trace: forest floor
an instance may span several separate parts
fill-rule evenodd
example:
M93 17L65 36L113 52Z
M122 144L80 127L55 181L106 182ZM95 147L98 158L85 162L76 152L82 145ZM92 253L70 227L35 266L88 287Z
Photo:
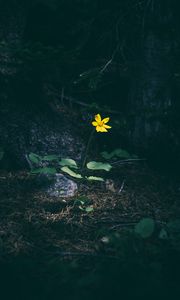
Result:
M28 269L27 282L39 280L39 287L43 277L49 281L46 277L50 271L53 284L42 299L49 299L53 285L54 294L56 289L54 285L58 277L63 278L59 288L63 287L66 291L66 299L78 299L80 295L76 297L76 288L81 289L82 296L88 299L88 289L100 282L99 275L112 265L121 262L132 260L131 272L137 262L134 258L138 254L138 258L145 254L142 264L151 256L157 264L156 252L158 252L157 256L161 255L162 248L167 245L161 245L158 251L153 248L160 243L156 235L169 221L178 219L180 215L180 204L179 199L180 191L176 182L172 179L148 168L145 164L131 164L119 168L114 185L107 186L100 184L82 185L74 198L51 198L32 186L31 176L26 172L7 173L1 171L0 178L0 260L2 267L4 278L8 277L10 272L13 279L16 277L13 264L17 266L20 282ZM136 224L144 217L154 218L158 230L153 237L145 241L140 245L134 247L125 233L131 234ZM23 292L18 299L41 299L39 291L34 298ZM47 270L47 265L44 269L39 266L44 264L45 260L51 263ZM87 212L81 208L86 205L94 210ZM69 293L69 285L74 291L74 298ZM88 203L81 206L81 201ZM51 299L55 299L55 295L51 295ZM118 273L113 269L112 274ZM172 247L168 247L167 254ZM101 266L107 265L105 270ZM23 285L27 285L23 278ZM113 239L117 241L111 243ZM63 263L67 263L66 268ZM106 273L111 274L111 270ZM102 290L98 293L102 295Z

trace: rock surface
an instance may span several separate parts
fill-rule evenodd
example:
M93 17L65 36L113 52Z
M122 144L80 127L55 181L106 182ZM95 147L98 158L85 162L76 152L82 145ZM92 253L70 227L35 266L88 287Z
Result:
M54 182L48 187L46 191L49 196L58 197L71 197L75 196L76 193L78 189L78 187L77 185L73 180L69 179L62 174L56 174L54 177Z
M75 159L79 163L81 160L82 154L85 148L83 140L78 132L77 123L71 116L64 112L59 115L49 109L37 110L33 111L33 109L16 106L12 101L11 103L0 101L0 146L4 152L4 156L0 163L0 168L12 171L13 170L22 170L26 169L31 170L27 158L28 154L32 152L41 156L50 155L57 155L58 157ZM78 188L76 183L61 174L54 174L49 181L48 179L48 175L39 176L35 177L35 181L41 190L45 191L48 195L56 197L69 197L74 196Z
M77 191L78 191L78 187L77 183L60 173L57 173L53 175L45 174L40 174L36 176L33 180L33 185L35 189L40 191L51 197L62 198L72 197L75 196Z
M29 110L29 108L25 109L18 108L15 104L5 103L0 102L0 145L3 149L5 154L4 159L3 167L10 169L14 168L21 169L28 169L29 166L25 156L32 152L39 155L57 155L64 158L71 158L80 161L85 147L83 141L80 137L76 123L71 116L64 114L59 115L49 110L37 111Z

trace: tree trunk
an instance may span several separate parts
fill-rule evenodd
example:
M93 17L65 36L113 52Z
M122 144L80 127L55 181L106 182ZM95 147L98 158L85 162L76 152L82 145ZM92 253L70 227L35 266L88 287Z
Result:
M134 77L130 94L131 120L131 125L130 134L131 142L137 150L143 150L153 148L160 136L162 140L166 138L166 127L163 120L168 110L172 104L171 85L173 74L173 53L174 43L172 31L172 10L170 1L163 1L154 1L148 2L144 19L144 25L141 52L141 64L139 68L139 72Z
M0 3L0 75L5 76L10 76L16 73L17 69L16 60L15 62L14 52L17 48L22 42L25 27L26 23L28 8L26 0L25 1L17 0L1 0Z

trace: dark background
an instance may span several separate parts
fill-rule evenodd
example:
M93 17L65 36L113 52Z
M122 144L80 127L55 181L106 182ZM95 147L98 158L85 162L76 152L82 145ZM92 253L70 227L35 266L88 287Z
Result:
M47 89L52 90L60 95L63 89L65 97L69 98L86 103L90 106L97 105L100 109L106 108L107 114L112 110L119 112L119 116L110 114L112 120L116 120L109 147L113 147L117 140L121 140L121 145L149 159L157 165L179 166L179 112L180 108L179 101L179 10L178 1L132 1L109 1L47 1L43 0L25 1L11 0L5 1L1 0L0 36L1 42L0 72L1 92L1 100L4 96L7 101L13 102L25 108L30 107L42 110L47 108ZM6 148L5 141L0 142ZM79 105L78 110L84 107ZM55 100L55 95L50 99ZM96 113L97 109L91 110Z

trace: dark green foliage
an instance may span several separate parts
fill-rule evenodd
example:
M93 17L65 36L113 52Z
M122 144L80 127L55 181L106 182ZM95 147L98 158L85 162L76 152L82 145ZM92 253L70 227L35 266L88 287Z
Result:
M146 238L150 237L153 233L155 228L155 223L153 219L149 218L145 218L143 219L137 224L135 228L135 232L141 236L142 238Z
M118 158L116 157L120 158L125 159L133 157L125 150L121 149L117 149L113 150L113 151L109 153L106 151L102 152L101 154L104 159L108 160L114 158Z

